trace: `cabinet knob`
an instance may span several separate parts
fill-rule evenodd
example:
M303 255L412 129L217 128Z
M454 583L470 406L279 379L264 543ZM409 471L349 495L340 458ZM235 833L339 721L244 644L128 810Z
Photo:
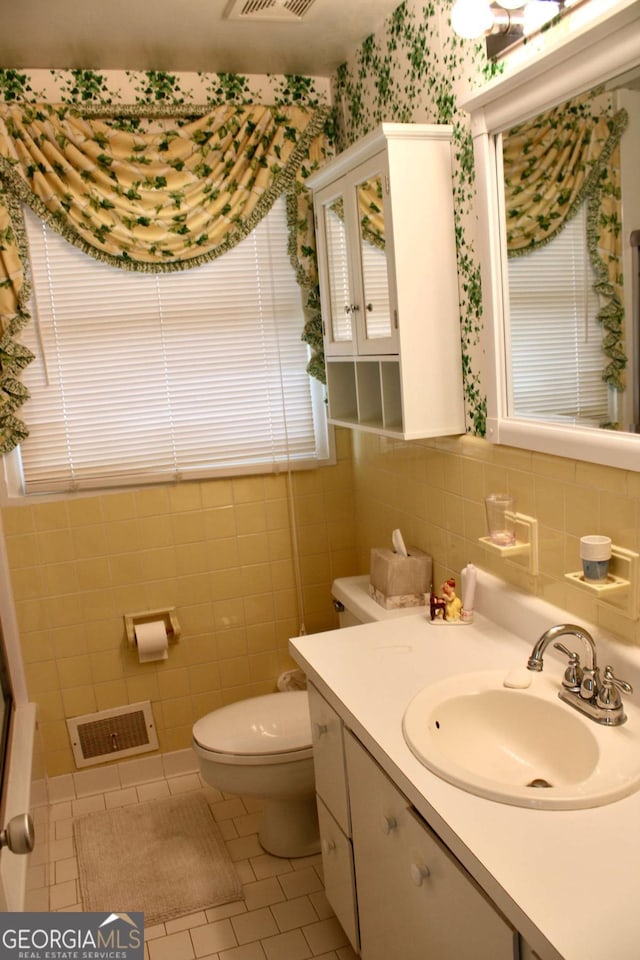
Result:
M323 838L322 841L322 848L323 852L327 855L331 853L336 850L336 845L334 841L329 839Z
M316 722L318 723L314 723L313 727L316 738L320 738L328 733L328 726L326 723L322 723Z
M386 835L390 834L394 830L398 827L396 817L383 815L381 820L381 824L382 832Z
M430 876L430 870L426 865L413 863L410 868L410 875L413 882L416 886L422 885L424 879Z

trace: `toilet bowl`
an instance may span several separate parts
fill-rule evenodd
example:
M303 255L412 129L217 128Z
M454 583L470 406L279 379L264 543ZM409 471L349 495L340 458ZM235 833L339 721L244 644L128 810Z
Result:
M279 857L292 858L307 856L318 852L320 848L315 791L311 726L307 692L303 690L268 694L236 702L209 713L193 725L192 744L204 781L225 793L263 798L265 802L258 834L260 843L267 852ZM333 586L333 593L340 618L340 627L416 613L416 608L387 611L368 596L369 576L336 579Z
M291 858L306 856L319 851L319 840L315 798L312 741L307 692L303 690L269 694L236 702L208 714L196 722L193 728L192 745L198 759L201 775L206 782L226 793L264 798L266 802L263 810L258 838L266 851L276 856Z

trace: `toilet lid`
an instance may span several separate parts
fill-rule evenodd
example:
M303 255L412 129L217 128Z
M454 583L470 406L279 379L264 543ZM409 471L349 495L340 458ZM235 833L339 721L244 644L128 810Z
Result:
M202 747L213 752L248 756L252 755L285 753L311 747L312 740L307 691L294 691L269 694L236 702L209 713L195 723L193 729L193 738Z

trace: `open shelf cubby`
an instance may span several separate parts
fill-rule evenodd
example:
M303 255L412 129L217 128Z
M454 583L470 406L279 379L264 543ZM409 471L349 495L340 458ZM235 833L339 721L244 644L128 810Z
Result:
M355 365L351 362L327 362L326 366L327 380L327 389L329 401L329 420L335 421L358 422L358 407L355 372Z
M404 430L399 358L360 357L356 359L350 358L327 358L327 382L329 402L329 421L336 424L354 426L400 436Z

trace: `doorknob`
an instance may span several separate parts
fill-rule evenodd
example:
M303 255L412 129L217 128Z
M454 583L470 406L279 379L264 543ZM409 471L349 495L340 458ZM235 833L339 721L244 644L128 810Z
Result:
M35 836L33 821L30 815L26 813L12 817L6 827L0 834L0 849L6 846L13 854L26 854L31 852L34 848Z

